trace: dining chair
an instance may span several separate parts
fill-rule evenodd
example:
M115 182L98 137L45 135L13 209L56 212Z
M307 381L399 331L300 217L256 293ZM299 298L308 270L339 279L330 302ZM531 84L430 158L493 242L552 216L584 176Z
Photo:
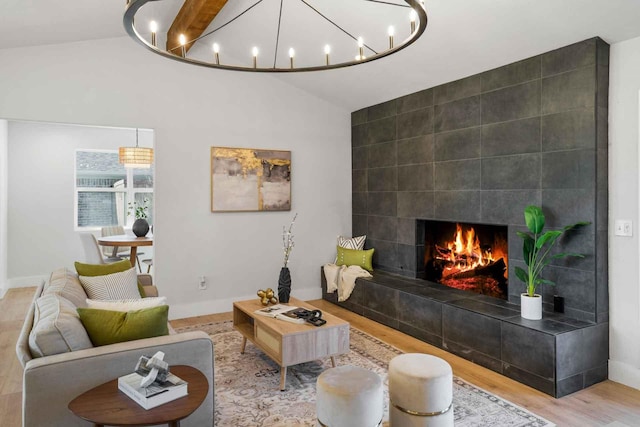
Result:
M79 233L85 254L85 262L91 264L103 264L107 263L116 262L122 259L118 257L104 257L96 238L92 233L88 232Z
M143 259L142 262L143 263L146 265L147 265L147 274L150 274L151 268L153 265L153 259Z
M108 257L125 257L130 258L130 247L114 246L115 247L103 246L103 253ZM126 234L123 226L119 225L114 226L106 226L101 228L101 233L102 237L117 235L122 235ZM136 255L136 260L138 267L139 272L142 273L139 256L145 253L138 251Z

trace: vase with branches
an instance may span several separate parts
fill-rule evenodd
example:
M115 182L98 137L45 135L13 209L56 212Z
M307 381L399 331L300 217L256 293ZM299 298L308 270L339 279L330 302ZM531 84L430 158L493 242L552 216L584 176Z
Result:
M147 221L148 215L148 205L149 199L144 198L141 203L134 201L128 203L128 215L134 215L135 219L132 227L132 231L137 237L141 237L146 236L149 230L149 225Z
M285 303L289 302L291 289L291 278L288 264L293 247L295 246L294 241L294 236L292 232L293 226L297 217L297 212L289 225L288 230L284 225L283 228L282 237L284 257L283 266L281 269L278 282L278 297L280 302Z

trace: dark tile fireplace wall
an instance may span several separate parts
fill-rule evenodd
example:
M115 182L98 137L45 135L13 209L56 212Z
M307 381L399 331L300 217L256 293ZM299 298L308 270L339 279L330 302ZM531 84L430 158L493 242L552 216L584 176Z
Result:
M517 230L526 231L522 210L529 204L541 205L547 216L547 227L557 228L579 221L591 221L589 225L566 239L560 249L587 254L584 259L559 261L546 269L546 276L559 285L540 289L547 310L552 303L552 295L565 297L565 315L590 322L608 321L607 244L607 129L609 45L597 37L569 46L473 76L391 100L352 113L353 235L367 234L367 248L375 247L374 268L418 279L423 274L424 232L416 219L429 219L505 225L509 226L509 301L517 304L524 285L515 278L514 266L524 267L521 239L515 234Z

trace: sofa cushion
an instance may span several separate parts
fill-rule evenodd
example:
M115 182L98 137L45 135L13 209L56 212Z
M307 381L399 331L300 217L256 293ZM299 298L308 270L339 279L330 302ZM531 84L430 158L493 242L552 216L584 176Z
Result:
M113 263L103 264L89 264L77 262L74 263L77 272L79 276L88 276L90 277L107 275L114 273L127 271L131 268L131 264L129 260L124 259ZM139 278L138 279L138 290L141 297L145 297L145 292Z
M137 286L137 275L134 267L130 267L128 270L121 272L99 276L79 276L82 286L85 290L88 297L91 299L112 300L141 298Z
M141 299L111 300L98 300L88 299L86 300L87 308L116 311L123 311L125 312L134 310L138 310L155 307L162 305L166 305L166 297L148 297Z
M48 284L45 285L42 295L47 295L56 294L61 296L72 303L76 307L85 307L87 295L76 274L66 268L62 268L52 272Z
M84 349L93 347L88 335L80 320L73 303L58 294L48 294L37 299L34 304L34 323L29 336L29 348L33 357L40 357Z
M128 341L165 335L169 335L168 326L168 305L163 305L157 307L125 312L84 308L78 308L78 314L93 344L99 346Z

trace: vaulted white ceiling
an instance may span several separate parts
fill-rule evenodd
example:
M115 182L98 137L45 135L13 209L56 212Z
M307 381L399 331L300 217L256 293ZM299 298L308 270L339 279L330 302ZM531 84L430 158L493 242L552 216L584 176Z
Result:
M611 44L640 36L640 0L427 0L426 5L429 22L426 32L415 44L400 52L380 60L350 68L317 72L278 75L277 78L346 109L353 110L484 71L595 36L599 36ZM0 49L28 46L54 44L114 37L126 37L122 24L122 16L125 6L125 0L1 0L0 5ZM343 0L344 8L352 9L362 5L363 0ZM230 72L211 69L212 79ZM167 9L175 9L176 0L166 0Z

